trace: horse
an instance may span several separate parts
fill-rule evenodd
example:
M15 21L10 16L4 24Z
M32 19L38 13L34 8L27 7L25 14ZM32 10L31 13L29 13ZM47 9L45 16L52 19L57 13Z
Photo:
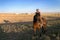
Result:
M33 20L33 29L35 36L37 31L40 32L42 28L42 32L45 33L47 25L47 23L46 19L42 17L42 19L40 16L36 15L34 15ZM41 20L42 20L42 21L41 22ZM40 33L39 32L39 34L40 34Z

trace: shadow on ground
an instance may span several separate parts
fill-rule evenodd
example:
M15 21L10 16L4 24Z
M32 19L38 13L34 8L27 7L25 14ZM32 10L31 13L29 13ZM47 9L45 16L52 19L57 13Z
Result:
M34 40L33 37L33 29L32 22L19 22L15 23L8 23L0 24L0 40ZM47 30L45 34L41 34L43 35L39 38L42 38L39 40L60 40L60 20L56 19L55 21L55 19L51 21L49 19L48 23ZM50 25L50 26L49 27L49 25Z

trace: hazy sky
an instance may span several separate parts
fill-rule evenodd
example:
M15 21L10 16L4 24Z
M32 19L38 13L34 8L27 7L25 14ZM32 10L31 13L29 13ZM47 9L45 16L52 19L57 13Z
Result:
M24 13L25 12L33 12L36 11L34 10L38 8L43 12L60 12L60 0L0 0L0 12L20 12Z

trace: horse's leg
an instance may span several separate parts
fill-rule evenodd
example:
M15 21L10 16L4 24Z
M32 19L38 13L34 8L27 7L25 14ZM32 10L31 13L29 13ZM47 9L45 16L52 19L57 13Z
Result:
M42 29L42 33L45 34L46 32L46 24L43 24Z
M36 36L36 25L34 24L33 35Z
M34 24L34 36L37 38L35 39L41 38L39 36L40 32L39 34L40 30L39 23L35 23L37 24Z
M46 33L45 32L45 30L43 26L42 27L42 34Z
M43 22L42 31L44 35L46 32L47 22L45 18L42 18Z
M40 32L39 27L38 29L37 27L36 34L39 38Z
M36 33L40 27L39 28L39 23L37 21L34 25L34 32Z
M31 39L36 40L36 27L34 22L33 27L33 37L32 35L33 38Z
M34 28L34 36L36 40L39 40L40 36L39 38L39 30L37 26Z
M41 27L38 27L37 30L37 37L38 35L37 40L40 40L41 36L42 36Z

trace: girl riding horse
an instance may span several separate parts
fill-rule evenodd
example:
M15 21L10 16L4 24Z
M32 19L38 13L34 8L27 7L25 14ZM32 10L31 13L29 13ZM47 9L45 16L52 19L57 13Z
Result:
M33 24L34 34L35 36L37 31L40 32L41 27L43 31L47 28L46 27L47 22L46 24L46 19L41 17L41 15L38 8L37 10L36 8L36 12L33 19Z

